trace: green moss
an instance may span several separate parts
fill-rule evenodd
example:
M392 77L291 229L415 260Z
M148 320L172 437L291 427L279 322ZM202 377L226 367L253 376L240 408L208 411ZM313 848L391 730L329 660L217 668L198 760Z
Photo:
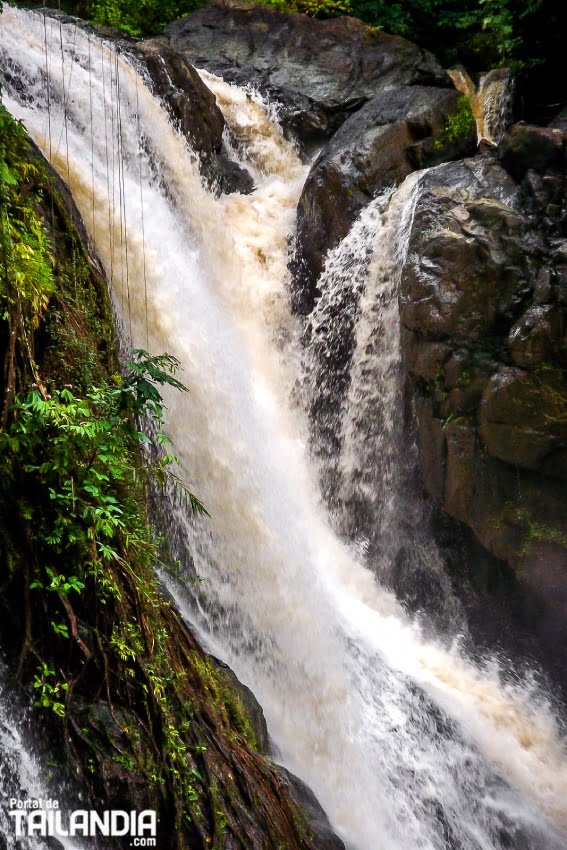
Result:
M209 658L196 653L193 657L194 668L199 672L203 686L208 692L214 705L222 715L224 720L237 735L241 736L251 749L258 751L259 747L258 740L244 703L236 691L226 682L222 672L215 668Z
M524 508L516 508L514 513L517 523L523 529L524 539L520 554L525 555L529 553L535 543L554 543L567 549L567 533L563 532L557 528L535 520L532 513Z
M35 692L36 710L74 780L81 781L94 804L116 800L159 810L160 844L174 850L196 850L223 845L223 835L239 850L284 846L289 850L314 850L310 834L297 826L298 811L284 791L273 767L254 752L257 741L241 700L207 658L175 610L163 598L155 570L162 548L147 517L146 498L148 476L127 411L113 403L128 386L119 370L107 284L81 242L74 213L21 126L0 111L0 193L2 217L0 287L0 357L5 375L11 376L0 400L0 645L22 688ZM65 779L63 768L53 768L54 779Z

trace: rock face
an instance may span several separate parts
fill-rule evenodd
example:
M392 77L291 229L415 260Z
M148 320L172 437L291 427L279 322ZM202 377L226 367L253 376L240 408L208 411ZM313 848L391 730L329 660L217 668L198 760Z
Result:
M346 850L343 842L333 831L327 816L310 788L299 778L283 767L278 767L286 780L290 795L305 814L309 822L310 827L317 841L317 850Z
M564 621L567 592L567 353L567 246L565 235L564 133L515 125L504 141L500 152L508 173L489 155L441 166L424 175L401 285L400 310L405 361L415 398L421 466L426 490L449 515L467 524L488 551L511 564L552 614L563 604L560 620ZM519 188L509 174L522 181Z
M266 7L256 7L245 2L218 0L205 8L169 25L164 33L171 47L186 57L194 65L222 75L227 81L253 86L282 106L281 117L283 127L306 144L319 143L333 133L349 115L382 90L403 85L451 85L445 72L430 54L401 38L370 30L360 21L347 17L331 20L316 20L304 15L282 13Z
M473 120L464 134L455 140L446 140L444 132L448 117L458 109L459 96L456 90L417 85L387 88L377 94L343 124L315 161L304 187L298 208L296 257L294 263L294 306L301 313L309 312L317 295L316 283L320 275L326 254L345 237L361 209L381 191L399 183L411 172L474 150L476 137Z
M248 193L253 190L253 180L247 171L231 161L224 149L223 142L224 118L213 94L206 86L193 66L179 54L157 39L136 45L136 51L143 61L148 71L153 89L162 99L168 108L173 119L187 138L198 157L202 173L212 187L223 193L237 192Z
M457 139L445 137L446 120L457 110L459 98L449 77L432 55L403 39L373 30L351 17L319 21L303 15L285 13L236 1L219 0L168 27L164 36L170 47L197 67L203 67L241 85L251 85L280 105L280 118L284 132L296 138L308 153L332 137L317 157L303 191L298 210L297 249L292 271L295 279L294 307L305 314L312 306L325 254L345 236L358 213L382 188L399 182L411 171L471 152L475 145L474 120Z

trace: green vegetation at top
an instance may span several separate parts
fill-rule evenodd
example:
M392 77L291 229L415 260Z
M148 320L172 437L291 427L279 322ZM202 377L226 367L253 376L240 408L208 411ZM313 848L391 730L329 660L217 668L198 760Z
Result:
M503 65L524 65L537 61L538 57L529 55L530 47L526 40L529 28L538 22L538 16L542 13L544 0L444 0L401 0L393 3L388 0L352 0L353 13L371 24L394 34L398 34L429 48L446 63L461 61L468 65L477 66L485 69Z
M542 60L541 42L545 39L549 24L548 0L411 0L291 0L259 0L259 4L269 5L281 11L296 11L323 18L346 14L358 17L374 28L403 36L434 51L445 63L460 61L472 67L487 68L502 65L529 66ZM113 27L133 36L146 36L160 33L168 23L206 4L206 0L60 0L52 0L52 4L99 24Z
M538 61L538 57L528 55L530 49L526 43L526 35L530 27L538 23L538 13L542 13L544 0L446 0L401 0L394 2L387 0L264 0L265 4L283 10L298 11L320 17L350 14L368 23L372 28L403 36L423 46L427 46L447 62L461 61L486 68L502 65L526 65Z
M46 6L58 9L91 21L98 25L111 27L133 37L146 37L161 33L167 24L186 15L198 7L205 5L205 0L51 0L45 3L34 0L27 2L23 1L15 5L38 8Z

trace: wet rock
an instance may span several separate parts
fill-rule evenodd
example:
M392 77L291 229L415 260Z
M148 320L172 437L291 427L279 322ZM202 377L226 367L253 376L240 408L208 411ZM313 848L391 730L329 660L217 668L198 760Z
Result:
M404 269L400 308L402 324L424 341L450 339L452 344L482 340L487 350L500 346L498 327L518 314L522 301L533 287L531 264L525 255L528 221L507 203L490 193L490 183L505 187L501 168L488 160L486 172L479 177L468 162L448 165L426 175L414 218L408 261ZM429 381L427 372L419 376Z
M564 548L559 543L536 540L523 555L519 563L519 572L523 576L527 591L526 613L533 622L542 643L557 646L564 646L567 639L567 584L565 580Z
M223 678L228 684L232 691L238 694L243 704L248 719L254 732L259 752L267 755L269 748L269 737L263 709L251 690L241 682L229 666L219 659L211 656L211 660Z
M552 370L538 374L529 373L516 368L501 368L489 381L483 395L480 414L480 435L490 455L518 467L537 470L548 455L558 449L567 449L567 422L564 415L567 403L562 378Z
M526 181L545 192L545 173L527 172L520 193L494 158L484 156L458 163L446 164L425 174L414 216L407 261L401 278L400 309L404 358L415 398L421 471L427 491L449 515L472 528L481 544L493 555L523 570L530 567L525 558L536 542L554 542L556 564L563 563L563 580L567 588L567 518L560 506L566 499L567 432L566 309L559 296L564 240L550 237L550 227L525 186Z
M534 289L534 302L537 304L546 304L551 298L552 293L551 270L547 267L542 267L538 275Z
M221 151L224 119L213 94L204 84L194 67L181 56L166 45L155 41L138 44L136 48L143 58L150 74L155 92L165 101L183 133L190 139L193 148L196 152L208 157Z
M281 106L282 127L306 144L312 145L331 135L351 113L382 90L403 85L432 85L451 86L448 76L432 55L401 38L373 31L360 21L349 17L327 20L317 20L305 15L283 13L270 8L254 6L247 2L217 1L168 26L164 34L170 45L195 65L221 75L228 81L255 87Z
M548 126L552 128L557 128L567 133L567 107L564 107L560 112L550 123Z
M514 363L523 368L532 368L553 362L557 354L567 354L567 318L562 310L551 304L545 304L541 305L536 303L532 307L528 308L521 318L511 329L508 342ZM538 291L540 299L543 286L540 282ZM534 291L534 300L537 301L537 295ZM545 288L550 290L549 283Z
M446 142L443 135L448 116L458 107L459 95L455 90L421 86L403 86L384 91L376 95L354 115L347 119L315 161L304 187L298 207L297 234L297 256L295 262L295 306L301 312L309 312L314 301L316 282L321 272L326 253L345 237L360 210L381 191L399 183L411 172L474 149L476 141L475 128L456 141Z
M519 123L513 126L504 138L501 147L500 154L502 163L508 172L518 181L523 179L529 168L540 174L550 169L561 169L565 164L565 149L567 133L558 127L540 127Z
M135 45L136 51L143 61L149 74L154 92L162 99L180 130L186 137L199 159L201 170L208 182L221 192L231 192L250 193L253 188L253 181L248 172L228 157L223 145L224 118L213 94L206 86L193 66L161 40L157 39Z
M317 850L346 850L343 842L333 831L327 816L311 789L300 779L285 768L278 766L279 770L285 779L291 796L302 810L315 837Z

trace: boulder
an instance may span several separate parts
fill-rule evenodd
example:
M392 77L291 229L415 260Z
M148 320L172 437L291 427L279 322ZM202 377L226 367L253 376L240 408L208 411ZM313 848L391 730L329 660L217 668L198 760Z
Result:
M155 93L165 101L182 132L190 139L193 149L207 158L221 151L224 119L213 94L206 86L193 66L180 55L167 46L156 41L138 43L135 48L143 58L150 75Z
M503 165L516 180L521 181L530 169L538 173L544 173L550 169L559 170L565 167L566 159L565 152L567 136L567 132L559 127L541 127L519 123L514 125L505 136L502 143L500 153Z
M403 85L452 85L446 73L431 54L401 38L376 31L356 19L345 17L328 20L318 20L302 14L290 14L236 0L218 0L167 26L165 36L171 46L197 67L203 67L230 82L253 87L280 105L282 126L306 145L318 144L333 133L351 113L382 90Z
M562 562L567 588L567 519L565 515L567 448L566 310L557 271L563 267L563 241L549 239L548 227L536 213L534 197L523 184L520 192L496 160L485 154L468 161L444 164L424 175L411 229L407 259L402 275L400 298L403 355L415 401L420 462L424 484L431 497L452 517L468 525L489 553L527 571L533 546L553 543L555 571Z
M306 181L298 207L296 257L294 263L294 305L299 312L309 312L316 296L316 284L321 272L326 254L345 237L361 209L381 191L399 183L413 171L471 151L477 142L474 125L458 140L447 140L444 135L447 119L457 108L460 96L455 90L415 85L388 88L373 97L357 112L346 120L317 158Z
M236 163L231 161L224 148L223 142L224 118L213 94L201 79L195 68L178 53L161 41L157 39L135 44L135 50L147 69L154 92L160 97L168 109L175 123L187 138L193 151L197 154L202 172L207 181L219 191L227 193L233 192L248 193L252 191L254 183L250 174Z
M414 218L407 262L404 269L400 308L402 324L425 339L461 341L480 340L488 351L501 345L498 327L516 317L524 300L533 287L533 265L526 250L531 241L535 249L536 237L530 232L528 219L516 210L514 188L506 174L490 157L445 165L424 176Z

